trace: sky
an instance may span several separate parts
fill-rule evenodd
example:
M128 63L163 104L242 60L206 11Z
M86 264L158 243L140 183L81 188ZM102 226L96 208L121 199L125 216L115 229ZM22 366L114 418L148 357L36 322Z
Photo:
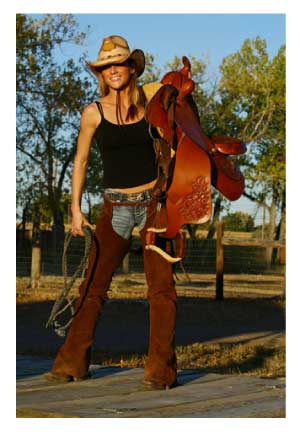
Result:
M167 61L171 61L174 56L191 55L199 58L208 57L213 67L218 67L223 57L239 49L246 37L252 39L258 36L266 39L269 53L273 57L281 45L285 43L285 14L279 14L74 14L84 31L90 24L91 33L87 41L88 54L95 60L103 37L114 34L120 34L127 39L131 48L140 48L145 51L153 54L158 65L162 66Z
M193 56L208 62L208 71L216 74L219 66L224 57L238 50L246 38L254 39L257 35L266 40L268 52L271 58L275 56L280 46L285 45L285 14L217 14L196 13L164 14L160 13L152 14L97 14L82 13L74 15L79 24L80 30L89 33L84 47L66 46L60 52L61 60L70 56L76 57L84 51L88 54L90 60L95 60L102 40L105 36L116 34L124 36L127 40L131 49L139 48L148 53L154 55L157 66L162 69L165 64L173 60L174 56ZM38 17L41 15L32 15Z

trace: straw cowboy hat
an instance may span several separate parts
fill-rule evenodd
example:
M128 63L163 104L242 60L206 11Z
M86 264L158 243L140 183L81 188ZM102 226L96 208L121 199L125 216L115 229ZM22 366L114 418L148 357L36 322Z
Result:
M93 73L97 74L97 68L102 67L106 65L124 63L127 59L131 59L135 62L136 72L138 77L143 73L145 66L145 57L143 51L139 49L136 49L131 52L130 51L127 41L121 36L114 35L104 38L96 61L87 63L87 64Z

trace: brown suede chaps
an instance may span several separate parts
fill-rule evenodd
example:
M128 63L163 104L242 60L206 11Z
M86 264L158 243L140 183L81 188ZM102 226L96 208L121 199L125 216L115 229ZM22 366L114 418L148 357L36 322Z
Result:
M89 260L86 277L79 288L79 297L76 304L75 313L64 344L59 350L52 368L53 373L69 375L76 378L81 378L87 374L91 358L91 348L94 338L97 322L105 302L114 271L118 268L130 247L130 241L120 236L113 230L111 223L113 205L105 199L103 210L96 226L95 236ZM175 332L176 312L176 293L174 285L172 265L156 253L150 250L145 250L145 237L147 228L151 226L156 212L157 201L153 199L148 207L146 224L140 233L144 252L144 267L148 288L150 330L148 355L145 367L145 379L168 385L172 385L176 380ZM165 251L166 240L159 237L157 243Z

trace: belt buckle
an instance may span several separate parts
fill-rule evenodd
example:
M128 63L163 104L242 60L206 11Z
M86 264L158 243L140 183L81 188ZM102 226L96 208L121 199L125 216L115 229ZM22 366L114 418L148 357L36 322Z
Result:
M127 195L127 199L130 201L135 202L141 199L141 193L132 193Z

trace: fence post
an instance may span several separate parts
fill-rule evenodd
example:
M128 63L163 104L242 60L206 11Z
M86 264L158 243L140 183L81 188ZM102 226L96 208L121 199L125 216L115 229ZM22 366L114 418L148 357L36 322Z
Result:
M33 214L33 218L32 241L32 251L31 274L31 288L34 289L38 288L40 284L41 264L41 242L40 219L40 215L38 207L35 207Z
M129 253L127 253L124 258L123 261L122 265L123 271L124 274L128 274L129 272Z
M224 226L222 222L218 220L217 225L217 229L216 252L216 300L224 300L223 287L224 264L224 250L222 241L224 230Z

